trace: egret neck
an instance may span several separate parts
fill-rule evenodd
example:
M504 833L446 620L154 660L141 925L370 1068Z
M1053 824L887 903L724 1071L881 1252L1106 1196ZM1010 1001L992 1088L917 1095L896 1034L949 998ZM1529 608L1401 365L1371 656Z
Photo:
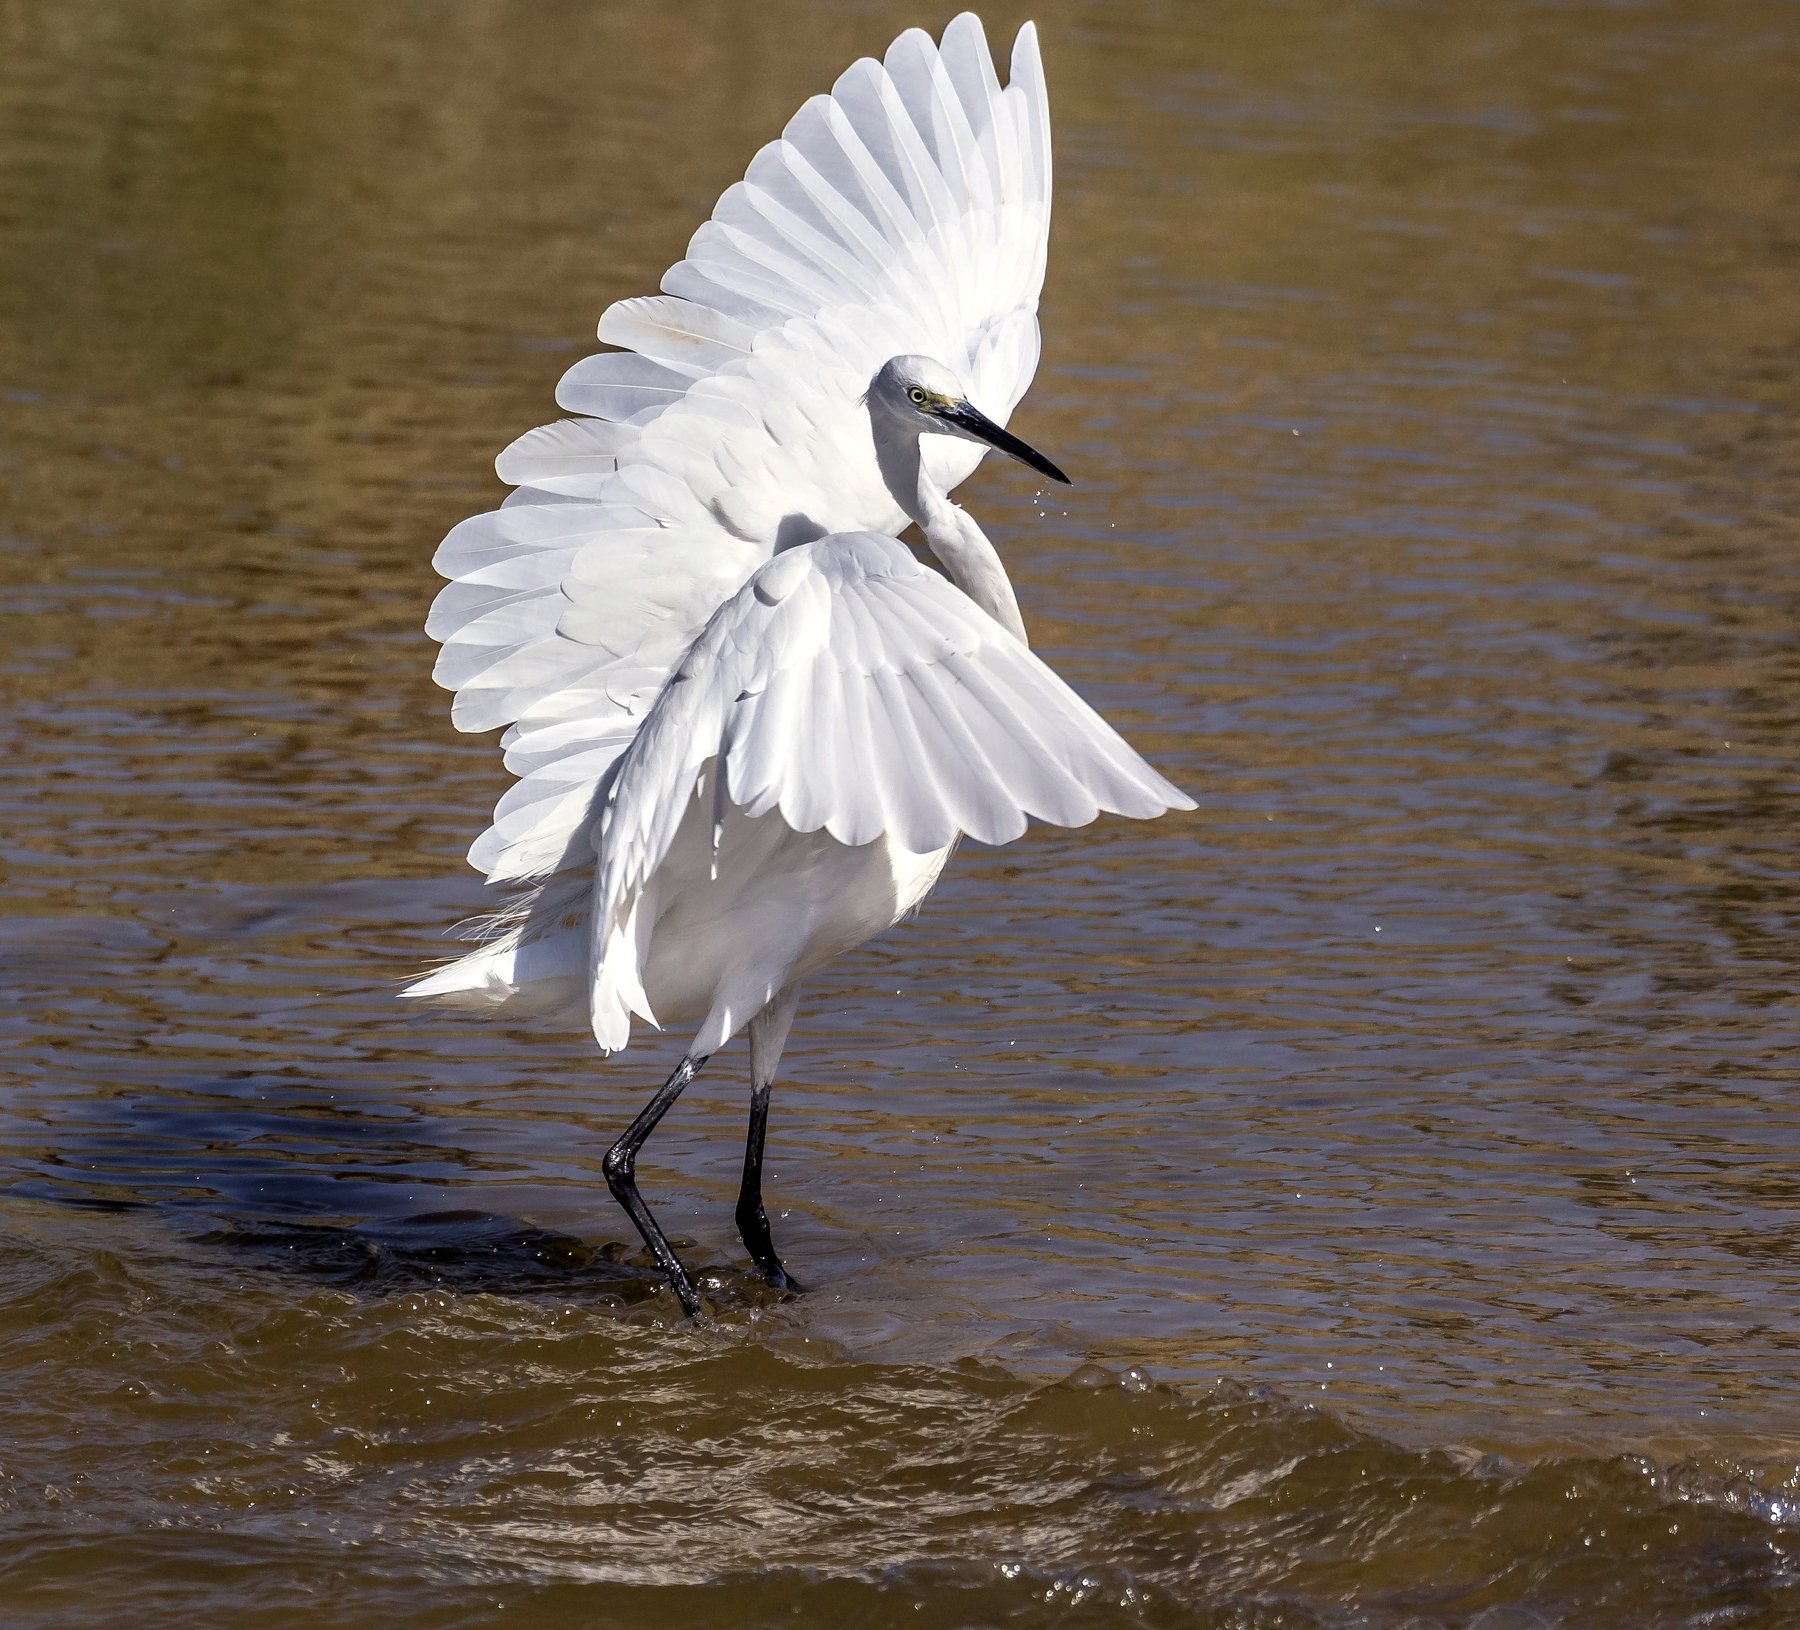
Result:
M999 553L972 516L955 504L924 470L918 430L911 424L880 414L872 416L877 459L885 482L903 512L920 528L930 549L952 582L1024 644L1029 643L1014 592Z

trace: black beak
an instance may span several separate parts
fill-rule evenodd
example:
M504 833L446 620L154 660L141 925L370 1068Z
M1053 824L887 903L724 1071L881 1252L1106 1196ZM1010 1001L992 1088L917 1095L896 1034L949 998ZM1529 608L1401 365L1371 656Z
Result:
M993 422L965 401L953 404L940 411L938 417L1011 457L1037 472L1059 483L1072 485L1070 478L1048 459L1024 442Z

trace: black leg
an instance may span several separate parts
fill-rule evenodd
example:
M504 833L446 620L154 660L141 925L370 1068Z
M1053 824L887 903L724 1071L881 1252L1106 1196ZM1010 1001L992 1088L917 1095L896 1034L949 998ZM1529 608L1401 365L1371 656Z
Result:
M771 1087L797 1005L798 986L790 986L779 992L749 1024L752 1094L744 1166L736 1219L741 1237L763 1277L774 1288L798 1292L803 1288L787 1273L775 1251L762 1198L762 1165Z
M767 1282L774 1288L798 1292L803 1289L785 1270L774 1248L761 1192L763 1155L771 1088L767 1083L753 1087L742 1182L735 1215L740 1234L751 1256Z
M699 1295L638 1191L635 1179L635 1160L641 1146L706 1061L705 1057L686 1057L603 1159L603 1170L610 1191L630 1217L689 1317L698 1318L702 1310Z

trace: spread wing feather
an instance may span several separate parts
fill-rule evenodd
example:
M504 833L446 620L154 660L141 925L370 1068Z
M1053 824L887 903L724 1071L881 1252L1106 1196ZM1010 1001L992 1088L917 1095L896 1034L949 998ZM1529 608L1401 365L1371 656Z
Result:
M687 653L617 765L593 841L598 854L591 967L610 987L622 977L615 960L637 956L636 912L643 889L667 854L690 802L719 774L731 801L753 816L774 810L798 832L825 830L842 843L859 846L885 834L903 849L924 854L950 845L961 832L993 844L1019 836L1030 818L1075 827L1104 810L1139 818L1193 806L1035 655L958 590L887 535L837 534L777 555L717 611Z
M979 21L964 14L935 42L916 29L899 36L882 62L857 62L826 96L812 98L724 196L655 295L619 301L600 319L599 338L623 349L583 359L564 375L557 402L574 417L525 433L498 457L498 474L519 489L498 510L462 523L439 549L435 565L448 578L427 626L444 647L435 676L457 694L452 720L464 731L506 726L507 766L521 777L469 858L494 881L540 878L587 857L594 796L695 635L782 541L858 529L899 531L906 523L878 474L862 393L889 356L925 353L959 373L976 403L1003 424L1030 381L1038 357L1037 299L1043 276L1051 191L1048 114L1035 32L1028 24L1016 38L1009 86L1000 86ZM928 472L947 489L968 476L982 452L974 443L928 437ZM872 765L872 780L913 830L927 828L926 793ZM884 717L899 730L919 701L899 685L869 692L870 740Z

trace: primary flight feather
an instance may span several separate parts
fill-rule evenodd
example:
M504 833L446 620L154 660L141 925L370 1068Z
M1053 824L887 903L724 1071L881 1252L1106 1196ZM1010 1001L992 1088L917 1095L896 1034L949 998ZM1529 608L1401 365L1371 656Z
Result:
M1021 29L1002 88L978 19L965 13L936 41L913 29L806 104L725 195L655 296L613 304L598 330L616 349L576 363L556 394L572 418L528 432L499 455L498 474L516 489L498 509L455 527L434 560L448 579L428 620L459 729L505 728L506 765L519 777L469 856L490 882L520 890L485 945L408 989L409 996L578 1014L607 1052L626 1045L634 1018L699 1026L679 1068L606 1158L607 1179L688 1313L700 1300L635 1187L636 1151L708 1055L748 1027L752 1058L752 1112L737 1222L754 1259L772 1284L792 1285L770 1241L759 1185L769 1090L805 975L898 920L929 891L959 835L1008 842L1033 818L1075 827L1106 811L1144 818L1190 804L1033 654L999 552L948 494L993 447L1060 481L1056 467L1003 428L1035 372L1051 191L1048 112L1035 28ZM923 566L897 538L915 522L943 573Z

